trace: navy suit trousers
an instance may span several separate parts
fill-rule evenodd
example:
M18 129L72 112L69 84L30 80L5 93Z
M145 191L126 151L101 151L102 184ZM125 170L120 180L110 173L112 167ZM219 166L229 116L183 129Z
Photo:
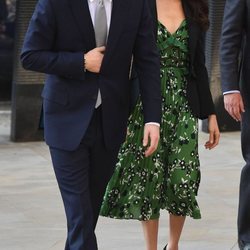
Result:
M107 150L104 144L102 122L102 117L101 106L94 113L86 133L79 146L76 151L65 151L54 148L50 148L51 155L55 173L58 183L63 201L67 219L67 224L68 232L65 250L97 250L97 244L94 231L98 218L99 212L106 186L113 172L117 158L118 148L114 150Z
M238 221L238 228L239 240L250 243L250 105L248 104L245 108L246 112L243 114L242 125L241 139L242 145L242 151L244 159L246 163L246 164L243 168L241 173L240 188L239 202Z

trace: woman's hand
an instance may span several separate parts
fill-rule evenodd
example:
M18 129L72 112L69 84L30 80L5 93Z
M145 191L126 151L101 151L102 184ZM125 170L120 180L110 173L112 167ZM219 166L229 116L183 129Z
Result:
M216 115L213 114L208 117L208 125L209 139L205 144L205 148L210 150L217 146L219 142L220 134L220 132L218 126Z

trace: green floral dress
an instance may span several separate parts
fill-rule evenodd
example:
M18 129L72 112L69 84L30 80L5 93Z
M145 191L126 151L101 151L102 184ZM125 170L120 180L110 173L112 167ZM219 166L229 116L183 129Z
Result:
M157 43L161 58L161 75L162 109L161 138L157 151L151 156L147 158L144 157L144 149L142 145L143 132L144 128L141 99L139 99L134 110L129 119L127 137L120 150L115 171L108 185L104 198L100 214L103 216L122 219L131 219L146 220L159 218L160 213L160 209L167 209L171 214L183 216L190 216L196 219L200 218L200 211L196 199L200 181L200 172L198 152L198 121L192 114L186 99L186 77L188 73L188 50L187 43L188 35L186 21L184 20L176 32L171 35L167 30L159 21L158 26L158 34Z

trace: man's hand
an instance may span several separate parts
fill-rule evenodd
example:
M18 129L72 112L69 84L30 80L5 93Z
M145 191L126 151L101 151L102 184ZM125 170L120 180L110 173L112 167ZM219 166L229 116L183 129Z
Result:
M103 60L105 49L105 47L103 46L101 47L99 47L95 48L84 55L85 59L85 69L91 72L95 73L99 73L100 71L101 65Z
M242 112L245 112L244 106L241 94L239 93L230 93L224 95L224 104L225 108L232 118L236 120L237 121L241 121L241 116Z
M147 157L149 156L157 149L159 140L160 127L156 125L150 124L145 124L144 129L144 135L143 142L143 146L146 147L145 156Z

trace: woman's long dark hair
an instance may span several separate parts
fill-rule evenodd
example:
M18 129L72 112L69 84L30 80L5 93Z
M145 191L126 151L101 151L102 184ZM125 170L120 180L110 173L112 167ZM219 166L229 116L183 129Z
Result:
M208 4L207 0L185 0L183 1L187 1L190 6L192 12L192 16L195 21L203 28L201 29L207 30L209 27L209 20L208 15L209 13Z

